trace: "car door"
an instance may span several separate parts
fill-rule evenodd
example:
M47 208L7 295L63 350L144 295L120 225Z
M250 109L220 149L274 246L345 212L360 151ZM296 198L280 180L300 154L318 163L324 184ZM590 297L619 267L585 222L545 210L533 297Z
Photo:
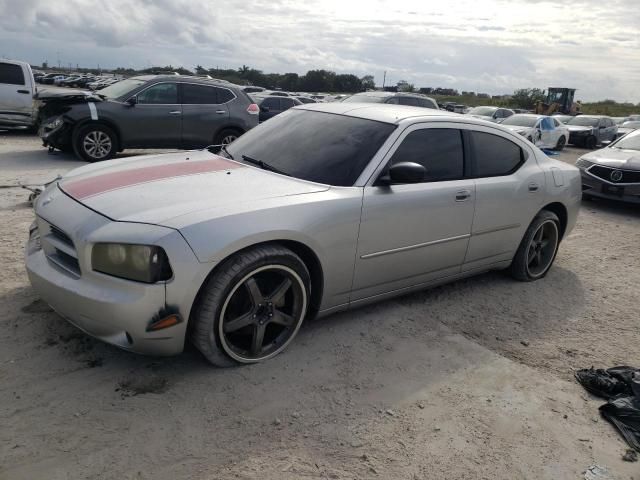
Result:
M136 103L132 105L124 104L120 113L120 118L115 119L121 128L124 143L126 147L140 147L155 148L170 147L177 148L181 146L182 134L182 109L178 99L178 90L176 82L160 82L152 85L142 90L135 95Z
M557 143L557 135L558 131L555 127L555 125L550 117L544 117L537 121L536 128L536 132L539 132L540 138L539 142L535 143L538 146L542 148L550 148L554 147Z
M543 205L545 185L545 174L538 165L533 153L526 143L505 132L480 126L475 126L466 130L471 161L471 174L475 179L475 212L469 245L462 271L486 268L491 265L511 259L532 219Z
M228 103L237 97L228 89L209 85L182 83L178 85L181 90L182 106L182 143L185 148L200 148L213 144L216 133L228 125L230 115Z
M378 185L373 178L370 185L364 187L362 211L352 295L353 301L413 286L458 273L464 258L470 236L474 207L474 180L465 178L464 152L462 134L455 124L442 123L436 128L431 125L419 124L406 128L383 161L383 168L378 177L392 164L400 162L415 162L424 165L428 174L423 183Z
M0 119L4 118L9 123L13 123L30 124L33 113L33 98L31 88L31 82L26 78L25 73L21 65L4 62L0 62Z
M606 140L612 141L616 139L617 135L617 126L612 119L608 118L604 120L606 125L607 136Z

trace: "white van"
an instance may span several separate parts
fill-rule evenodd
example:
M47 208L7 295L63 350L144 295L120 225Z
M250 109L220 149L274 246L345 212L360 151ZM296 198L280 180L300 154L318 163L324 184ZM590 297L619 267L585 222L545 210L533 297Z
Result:
M34 98L36 91L35 83L30 65L26 62L0 59L0 126L26 126L30 127L34 125L36 120L37 114L35 107Z

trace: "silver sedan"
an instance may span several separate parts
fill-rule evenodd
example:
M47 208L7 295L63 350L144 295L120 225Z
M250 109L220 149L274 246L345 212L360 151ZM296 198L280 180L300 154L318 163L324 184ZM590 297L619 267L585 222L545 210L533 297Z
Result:
M81 167L47 188L36 202L34 222L26 249L26 266L33 288L61 315L89 334L125 349L143 353L166 355L180 353L188 337L215 366L257 362L277 355L292 341L305 318L324 315L491 270L507 269L516 280L531 281L544 277L553 263L559 244L575 224L581 198L580 174L576 168L550 158L519 135L500 126L471 117L411 107L346 103L297 106L245 134L217 155L205 150L116 160Z

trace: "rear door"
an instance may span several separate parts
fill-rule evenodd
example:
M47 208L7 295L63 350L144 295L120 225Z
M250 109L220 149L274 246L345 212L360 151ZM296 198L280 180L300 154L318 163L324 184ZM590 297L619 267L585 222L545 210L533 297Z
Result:
M19 64L0 61L0 122L11 124L15 124L30 125L33 120L33 100L32 81L30 77L31 72Z
M214 86L198 84L181 83L182 113L182 138L183 146L190 148L204 147L213 144L216 133L229 124L230 114L228 104L236 98L235 94L229 89Z
M182 136L182 108L178 100L178 90L176 82L162 82L151 85L136 94L137 102L133 107L123 103L121 113L117 121L126 147L140 147L155 148L170 147L177 148L181 146Z
M473 225L463 271L481 269L494 263L511 260L529 224L542 205L544 199L545 183L544 173L538 165L533 153L525 143L513 138L505 132L480 126L476 126L466 131L469 141L469 153L471 157L471 174L474 178L476 198Z

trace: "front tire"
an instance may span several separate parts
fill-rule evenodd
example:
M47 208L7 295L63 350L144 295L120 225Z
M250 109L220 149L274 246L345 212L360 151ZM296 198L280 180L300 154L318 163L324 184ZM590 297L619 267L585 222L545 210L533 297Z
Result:
M563 136L562 136L559 138L554 150L557 151L562 151L564 148L566 144L566 138Z
M597 140L595 136L591 135L590 136L586 138L584 144L587 149L591 149L592 150L596 148L597 144Z
M310 296L310 275L304 263L294 252L277 245L266 245L239 253L227 259L205 284L197 301L192 318L191 340L212 365L221 367L260 362L273 357L285 349L297 334L307 312Z
M98 124L90 124L81 127L74 132L72 141L75 154L80 158L88 162L94 162L106 160L113 158L117 151L117 137L114 131L106 125Z
M534 219L526 231L510 267L510 274L519 281L534 281L544 277L551 267L556 256L560 239L560 221L554 213L543 209Z

